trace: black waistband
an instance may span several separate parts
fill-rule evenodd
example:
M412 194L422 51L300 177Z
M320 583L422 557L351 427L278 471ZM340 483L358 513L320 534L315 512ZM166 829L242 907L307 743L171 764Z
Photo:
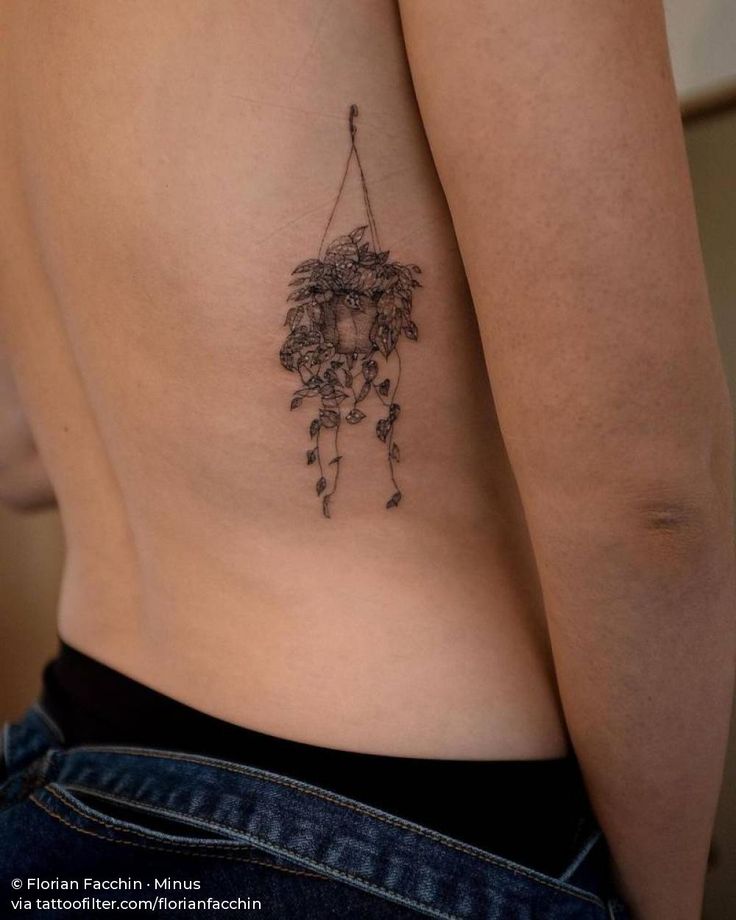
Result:
M490 761L431 759L366 754L311 745L258 732L210 716L167 697L62 643L59 655L45 667L42 704L64 733L65 744L125 744L201 754L251 765L329 789L548 873L561 870L577 844L576 834L582 817L589 813L589 805L575 756L542 760Z

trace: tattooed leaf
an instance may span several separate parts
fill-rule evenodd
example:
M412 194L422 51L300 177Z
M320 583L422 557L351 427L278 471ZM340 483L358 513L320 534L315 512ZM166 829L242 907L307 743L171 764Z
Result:
M413 264L409 266L412 271L418 274L421 274L421 269L418 265L414 264Z
M383 356L387 358L394 348L396 343L396 337L390 326L384 325L380 325L377 330L375 336L375 341Z
M400 491L396 491L386 503L386 508L389 509L397 507L402 497L402 493Z
M310 437L315 437L320 430L321 424L319 419L314 419L310 425L309 431Z
M320 477L316 484L316 490L318 497L324 491L327 485L326 479L324 477Z
M356 263L360 260L357 246L350 236L339 237L330 244L327 248L324 255L324 261L340 268L345 267L345 263Z
M303 288L293 292L287 297L287 301L295 301L299 303L312 299L312 292L307 288Z
M363 376L367 382L371 382L376 377L378 370L377 362L373 360L368 360L363 362L362 367Z
M342 459L342 455L337 455L331 460L330 460L328 465L331 465L339 463Z
M335 428L339 423L340 417L337 411L329 409L322 409L320 412L320 416L319 421L322 426L326 428Z
M391 429L391 423L389 419L383 418L378 421L376 425L376 433L379 439L383 442L385 442Z
M310 465L316 462L318 454L317 449L311 449L306 452L307 460L307 464Z
M325 495L323 499L322 504L323 515L328 518L330 518L330 495Z
M302 403L302 398L297 396L292 399L290 408L293 410L299 407Z
M386 292L379 298L377 307L382 321L385 322L393 318L401 308L401 303L392 293Z
M345 416L347 422L352 425L356 424L366 417L364 413L360 409L354 408Z
M387 377L378 385L377 389L381 396L387 396L389 392L390 388L390 381Z
M292 274L296 274L308 271L310 271L314 268L318 267L322 263L317 259L309 259L299 264L292 272Z
M371 387L370 382L365 382L361 388L356 399L356 402L359 402L366 398L370 391Z
M350 233L349 236L352 241L357 244L361 241L367 226L363 226L357 228Z
M389 422L393 423L398 417L400 412L400 405L396 403L392 403L389 408L389 414L388 416Z
M392 460L396 462L400 462L400 451L398 445L394 442L391 447L390 455Z
M279 355L282 366L289 371L293 371L297 370L297 365L294 353L283 346Z
M409 321L403 327L405 336L412 341L416 341L418 337L418 330L416 325L413 321Z

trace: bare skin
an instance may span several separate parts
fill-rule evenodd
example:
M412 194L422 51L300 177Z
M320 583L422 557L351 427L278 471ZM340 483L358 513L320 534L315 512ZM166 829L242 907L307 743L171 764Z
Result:
M3 205L3 328L18 387L60 503L69 550L59 617L61 636L87 653L178 699L224 719L296 740L348 749L423 757L536 758L563 755L567 749L533 563L486 376L475 321L450 222L416 110L396 9L388 2L329 6L300 2L291 4L215 3L6 4L2 84L4 94ZM279 363L292 268L316 252L340 182L349 142L347 115L351 103L359 104L359 139L377 222L392 257L424 267L415 311L422 338L403 349L401 438L404 497L400 509L384 509L391 485L373 424L350 430L332 519L321 516L311 468L305 462L307 414L288 411L295 380ZM343 234L366 221L358 187L350 184L333 232Z
M722 762L733 673L733 563L729 532L731 447L728 404L711 326L675 105L658 18L650 4L623 4L617 13L580 17L572 4L482 4L404 3L379 2L38 4L29 0L4 4L0 76L2 135L0 322L14 378L61 508L68 547L59 629L67 642L155 688L220 718L297 740L352 750L426 757L505 759L561 756L575 743L601 823L612 843L625 893L642 920L696 920ZM332 517L320 515L300 410L288 411L295 382L278 360L290 273L300 260L315 256L337 192L349 141L345 117L357 102L360 149L383 247L423 269L414 309L420 339L402 344L401 504L386 510L387 473L372 425L353 426ZM334 225L340 234L364 223L361 191L353 184ZM444 194L449 200L475 304L471 300ZM632 31L654 54L625 54ZM419 116L406 57L408 51L422 112Z

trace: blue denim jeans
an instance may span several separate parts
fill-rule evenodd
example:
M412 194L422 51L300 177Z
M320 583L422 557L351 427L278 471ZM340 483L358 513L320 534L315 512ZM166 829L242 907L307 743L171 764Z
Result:
M433 917L454 920L615 920L631 916L612 886L605 837L592 821L576 856L558 877L550 876L330 791L243 764L155 749L111 746L66 747L50 717L36 704L18 724L5 725L3 736L4 778L0 787L0 881L3 916L80 918L120 910L139 911L142 916L220 918L259 914L269 918L306 920ZM429 790L427 795L442 795L442 789Z

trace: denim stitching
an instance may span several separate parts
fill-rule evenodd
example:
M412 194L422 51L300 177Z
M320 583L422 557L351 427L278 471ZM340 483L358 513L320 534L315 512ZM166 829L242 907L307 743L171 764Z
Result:
M597 830L585 845L582 850L560 877L561 881L566 881L577 869L582 863L589 853L592 848L602 836L602 830Z
M8 755L10 750L10 739L9 734L10 726L10 722L5 722L3 726L2 735L2 744L1 746L3 762L8 774L10 774L10 764Z
M274 844L267 839L249 832L242 831L234 827L201 820L200 824L205 828L218 831L228 831L244 835L245 839L256 841L260 845L277 849L279 853L285 853L290 855L294 858L302 860L317 868L324 865L282 845ZM76 791L97 794L96 790L81 785L69 785L61 788L54 784L46 787L47 791L66 803L84 817L84 813L80 812L71 805L66 797L62 798L63 790L67 787ZM385 889L365 880L360 876L356 876L331 867L327 871L333 872L363 883L370 886L376 890L396 894L389 889ZM119 796L106 795L110 801L120 804L134 806L140 804L136 801ZM180 813L156 806L154 812L165 817L178 818ZM407 903L424 908L431 907L420 901L408 900ZM99 818L93 818L100 823L104 824ZM211 845L218 845L217 840ZM557 888L556 884L548 886ZM600 906L605 907L601 901ZM548 884L538 879L543 884ZM112 825L104 825L112 828ZM560 889L566 893L565 889Z
M66 789L84 793L97 794L95 790L82 786L59 787L55 784L49 784L44 790L81 817L98 823L112 830L118 830L125 833L134 834L148 840L157 840L163 843L167 842L166 835L159 836L152 832L126 826L127 822L113 818L100 812L96 813L94 809L66 793ZM197 840L196 847L211 847L221 846L234 848L243 846L243 844L232 840ZM140 806L138 802L114 795L98 796L113 803L134 806ZM169 818L179 813L171 812L157 808L141 809L145 814L156 814ZM207 822L200 822L209 829L215 827ZM186 825L191 828L197 825Z
M64 743L65 740L64 735L58 724L47 712L43 707L40 702L37 701L32 704L31 708L39 717L56 738L57 741Z
M205 764L231 773L247 775L261 780L265 774L267 781L303 792L411 832L485 862L509 870L562 892L589 902L605 909L605 903L595 895L567 883L560 885L556 880L521 865L462 844L438 833L371 808L363 806L356 802L303 783L292 781L279 775L223 761L202 757L194 757L177 752L170 752L141 748L79 746L74 750L103 753L119 753L156 758L179 760L194 764Z
M116 844L136 846L142 848L186 855L205 856L247 862L257 862L253 860L248 860L241 857L221 856L217 854L201 853L193 853L172 848L150 846L133 841L111 839L88 829L80 828L47 808L35 795L30 796L30 800L50 816L73 830ZM397 894L390 892L393 899L407 906L420 909L424 911L431 911L433 915L441 920L462 920L455 915L447 914L429 906ZM386 893L383 889L361 878L340 870L329 869L330 873L338 877L360 882L362 886L375 892L382 896ZM300 870L294 870L259 861L258 864L284 871L317 878L321 880L332 880L331 878ZM93 819L98 823L111 829L115 829L112 825L108 825L98 819ZM54 791L47 787L46 791L55 796Z
M197 848L182 849L173 847L155 846L128 840L118 840L107 837L92 830L80 827L67 820L60 815L54 812L38 799L35 794L29 797L30 801L51 817L75 831L118 845L128 845L140 848L162 852L195 857L202 857L255 864L292 874L308 876L323 881L331 881L328 877L303 870L293 869L262 861L239 856L198 852ZM91 819L105 826L114 828L97 819ZM61 802L71 808L73 807L66 802Z

